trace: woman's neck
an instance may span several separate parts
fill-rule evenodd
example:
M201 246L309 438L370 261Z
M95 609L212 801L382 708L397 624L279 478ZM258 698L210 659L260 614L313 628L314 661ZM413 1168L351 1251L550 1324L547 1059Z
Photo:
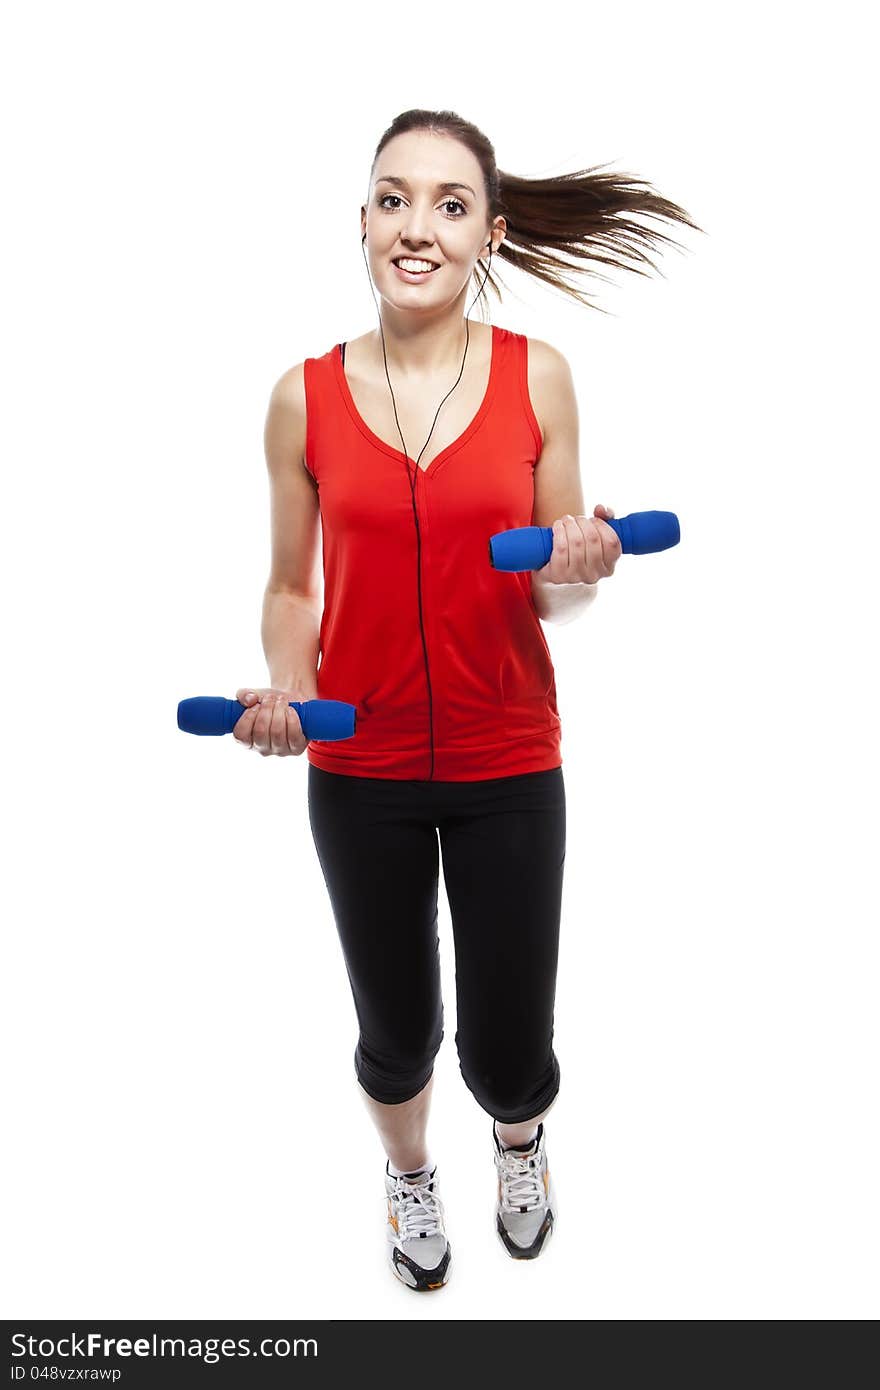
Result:
M422 380L439 375L446 376L461 367L467 341L470 351L477 336L472 322L466 326L464 318L460 313L453 319L448 317L431 322L394 321L393 317L382 317L382 334L378 328L370 335L370 350L381 371L387 359L388 369L399 381L407 378ZM385 358L383 359L383 332Z

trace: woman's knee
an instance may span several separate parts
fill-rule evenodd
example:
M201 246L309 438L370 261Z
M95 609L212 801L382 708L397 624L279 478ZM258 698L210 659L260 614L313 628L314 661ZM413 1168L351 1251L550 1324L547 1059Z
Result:
M518 1064L515 1058L489 1061L463 1056L459 1049L459 1067L465 1083L481 1107L501 1123L518 1123L530 1119L548 1108L557 1095L560 1084L560 1069L557 1057L551 1048L549 1057L539 1064L526 1065Z
M417 1043L389 1050L379 1050L361 1035L355 1048L354 1062L357 1079L369 1096L382 1103L395 1104L410 1100L423 1089L432 1074L436 1057L443 1039L442 1024L438 1030Z

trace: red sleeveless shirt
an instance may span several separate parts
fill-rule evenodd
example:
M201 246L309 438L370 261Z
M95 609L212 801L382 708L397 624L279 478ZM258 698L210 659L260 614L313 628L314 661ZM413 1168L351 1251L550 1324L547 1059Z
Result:
M527 337L493 325L490 375L483 401L467 428L423 469L373 433L359 414L345 376L340 344L303 364L307 412L306 466L318 485L323 538L324 608L321 622L317 696L356 705L356 733L347 740L308 742L307 761L323 770L355 776L426 781L477 781L561 767L561 728L551 656L532 597L531 574L495 571L489 560L490 535L532 523L535 467L543 442L527 389ZM414 516L410 478L414 470L420 537Z

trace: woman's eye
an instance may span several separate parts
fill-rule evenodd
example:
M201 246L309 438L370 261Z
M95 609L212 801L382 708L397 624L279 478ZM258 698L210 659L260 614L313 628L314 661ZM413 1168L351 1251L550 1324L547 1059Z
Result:
M464 204L459 200L455 198L445 199L442 206L447 207L452 204L460 208L462 212L458 216L466 214L467 210ZM379 198L379 206L384 207L388 199L393 199L398 203L402 202L398 195L387 194ZM397 210L396 208L391 210Z

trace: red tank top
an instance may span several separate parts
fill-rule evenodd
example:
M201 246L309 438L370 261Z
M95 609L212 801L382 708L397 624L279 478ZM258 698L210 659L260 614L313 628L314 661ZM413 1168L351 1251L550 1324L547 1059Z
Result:
M345 376L340 344L303 364L307 412L306 466L318 485L323 537L324 608L321 622L317 696L356 705L356 733L347 740L308 742L307 760L322 770L365 777L430 781L477 781L561 767L561 729L551 655L532 598L530 573L496 572L489 560L489 537L496 532L532 524L535 465L543 443L527 389L527 337L493 325L490 375L483 401L467 428L423 469L373 433L359 414ZM410 477L414 471L420 540L414 516Z

